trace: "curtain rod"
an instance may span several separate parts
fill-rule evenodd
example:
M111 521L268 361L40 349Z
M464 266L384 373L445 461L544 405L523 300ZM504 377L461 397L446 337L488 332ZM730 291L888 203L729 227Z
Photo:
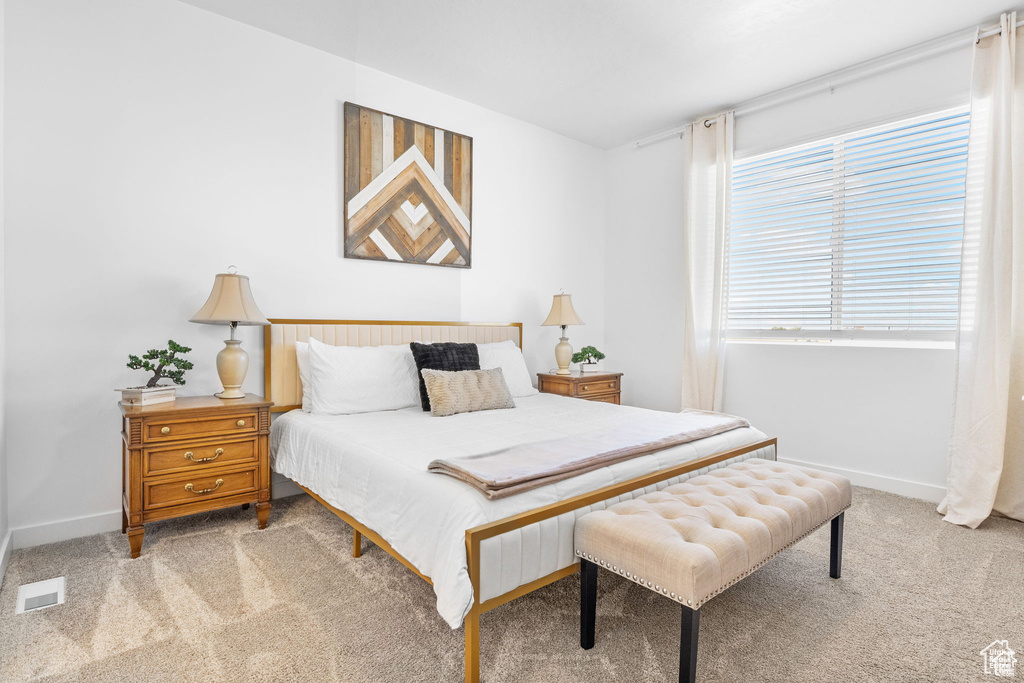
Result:
M998 35L1002 33L1002 26L996 26L992 28L983 30L979 28L979 32L976 39L976 42L984 38L989 37L994 35ZM1024 20L1016 22L1015 28L1019 28L1024 25Z
M986 29L975 28L959 31L863 62L834 72L792 85L746 101L733 108L734 114L740 116L782 105L811 95L834 92L836 87L842 86L916 62L1001 33L1001 26ZM688 123L635 141L635 147L640 148L681 135L690 124ZM709 128L714 122L709 118L704 118L704 125ZM1024 26L1024 20L1015 23L1017 27Z

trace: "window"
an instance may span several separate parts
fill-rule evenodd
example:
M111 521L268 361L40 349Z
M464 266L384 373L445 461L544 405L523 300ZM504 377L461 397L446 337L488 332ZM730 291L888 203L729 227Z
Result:
M969 115L967 109L957 109L832 138L827 140L736 161L733 174L728 279L728 325L730 337L821 339L952 339L956 328Z

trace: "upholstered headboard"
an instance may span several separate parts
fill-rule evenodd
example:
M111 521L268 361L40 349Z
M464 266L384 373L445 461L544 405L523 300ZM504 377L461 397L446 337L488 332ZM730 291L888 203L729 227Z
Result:
M324 343L340 346L373 346L407 344L413 341L430 342L444 342L487 343L512 340L522 348L522 323L490 323L326 320L270 319L270 325L265 328L264 361L265 397L274 402L273 412L283 412L301 408L302 396L295 351L295 342L313 338Z

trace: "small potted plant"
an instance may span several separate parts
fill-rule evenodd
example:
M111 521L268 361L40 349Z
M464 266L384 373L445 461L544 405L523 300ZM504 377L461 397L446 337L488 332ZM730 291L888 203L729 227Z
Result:
M599 360L603 360L606 356L595 347L591 346L585 346L579 351L573 354L572 358L572 362L580 364L580 372L586 372L586 366L596 366Z
M184 372L193 368L193 363L177 355L190 353L191 348L180 345L170 339L165 350L151 349L142 356L129 355L128 368L145 370L153 373L146 385L122 389L122 402L126 404L141 405L172 401L175 399L175 386L168 384L159 384L161 379L170 379L176 385L185 385Z

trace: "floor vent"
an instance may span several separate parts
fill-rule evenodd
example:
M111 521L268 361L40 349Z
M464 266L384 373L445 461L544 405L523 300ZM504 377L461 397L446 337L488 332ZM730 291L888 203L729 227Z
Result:
M65 595L65 576L19 586L16 613L18 614L63 604Z

